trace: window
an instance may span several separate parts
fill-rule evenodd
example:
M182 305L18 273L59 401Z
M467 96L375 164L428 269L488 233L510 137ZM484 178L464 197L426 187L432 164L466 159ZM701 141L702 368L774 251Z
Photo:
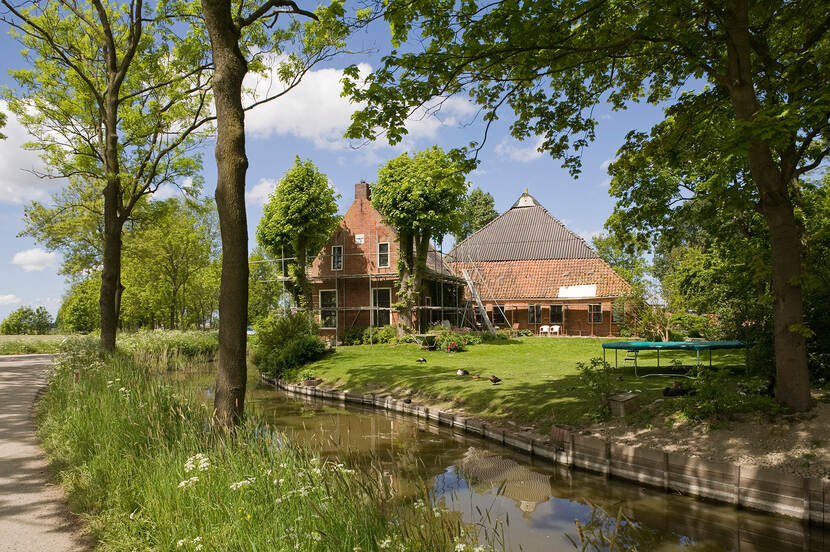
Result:
M555 324L563 324L563 305L559 305L550 305L550 323Z
M537 324L541 323L542 313L542 304L536 304L534 305L528 305L528 324Z
M320 311L320 318L321 328L331 329L337 327L337 295L336 290L321 290L319 295Z
M372 298L372 302L374 309L372 312L373 316L372 325L376 327L381 327L390 325L391 321L391 289L387 288L377 288L372 290L373 294Z
M383 268L389 267L389 243L385 242L378 244L378 267Z
M360 245L364 244L365 242L365 235L363 234L356 234L354 237L354 243Z
M343 266L343 246L332 246L332 262L331 266L332 270L342 270Z
M615 324L622 324L624 321L624 301L615 301L612 303L611 316L611 322Z
M507 325L507 320L505 314L504 307L495 304L492 311L493 315L493 323L497 325Z
M588 304L588 322L593 323L602 323L602 304Z

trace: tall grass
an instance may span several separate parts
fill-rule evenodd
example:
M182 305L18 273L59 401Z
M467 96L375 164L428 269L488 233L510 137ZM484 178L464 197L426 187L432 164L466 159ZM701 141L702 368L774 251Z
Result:
M456 515L431 505L426 489L415 503L399 489L397 480L380 466L349 467L288 444L280 433L251 418L237 432L225 433L211 426L209 409L189 394L148 374L148 370L123 353L105 359L98 356L95 340L77 339L69 342L55 363L48 390L40 403L39 430L45 447L76 510L82 511L101 550L190 550L417 551L472 550L477 537ZM79 382L74 384L73 371L80 370Z
M143 366L171 370L180 370L195 362L213 361L218 353L218 331L195 331L155 330L132 333L123 333L119 335L117 345L120 350L130 355L136 363Z
M35 354L50 354L58 352L62 341L68 337L66 335L50 334L45 335L0 335L0 355Z

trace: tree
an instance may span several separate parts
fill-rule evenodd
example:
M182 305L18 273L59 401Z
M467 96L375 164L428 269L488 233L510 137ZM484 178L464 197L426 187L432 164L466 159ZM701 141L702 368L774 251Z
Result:
M293 259L289 264L294 282L294 294L297 305L311 312L311 286L306 275L310 252L313 258L324 245L339 222L336 200L340 197L333 189L327 176L319 171L310 160L303 161L297 156L294 165L279 182L264 207L264 213L256 231L257 242L273 257L289 257Z
M0 325L0 334L12 335L31 334L44 334L48 333L52 326L52 317L44 307L40 306L35 310L27 306L23 306L12 312L8 316Z
M411 327L413 310L420 296L431 240L441 238L449 232L457 231L459 223L459 208L464 198L468 185L463 172L464 163L456 152L446 153L436 145L418 152L411 156L405 153L391 160L379 170L378 181L372 188L372 203L383 216L384 220L397 229L400 250L398 263L399 281L399 334Z
M280 263L269 259L259 246L249 257L249 287L248 318L249 324L253 326L270 315L290 306L290 302L285 300L286 293L283 284L279 279L282 275Z
M147 220L130 240L130 254L124 264L129 266L135 289L148 289L155 292L157 305L167 316L155 320L164 324L169 328L184 327L187 323L186 314L194 308L188 302L188 292L200 273L209 272L213 261L218 258L218 232L215 209L212 201L171 198L165 201L154 201L148 209Z
M100 296L100 274L96 273L89 276L85 279L77 282L71 286L64 299L57 316L57 326L63 331L88 333L100 327L100 311L97 300Z
M592 246L601 258L624 279L632 285L643 281L649 269L648 264L643 256L644 251L637 249L633 250L614 234L604 233L593 237Z
M353 100L366 102L366 108L354 116L349 136L373 137L380 126L394 143L405 134L404 121L414 106L464 92L482 107L488 126L506 105L513 110L512 135L521 139L536 135L542 137L542 147L577 174L582 148L595 137L594 106L605 100L616 110L643 99L651 103L668 105L666 122L684 118L699 142L697 163L718 173L717 164L745 167L757 196L755 205L767 222L771 256L778 399L793 410L804 411L810 406L802 296L801 232L793 208L801 176L820 165L830 151L830 83L824 73L830 59L830 19L824 2L756 2L733 0L725 4L689 0L667 3L654 1L629 5L581 0L565 3L487 3L471 1L452 7L430 0L393 0L382 5L396 48L417 31L421 50L394 50L368 80L359 82L357 67L351 67L345 91ZM724 150L712 147L723 136ZM675 190L683 189L684 181L675 179ZM669 148L686 160L690 154Z
M2 19L13 27L32 69L12 71L21 91L10 97L10 108L35 139L31 147L40 151L48 167L47 177L76 178L102 196L102 278L100 299L101 343L103 350L114 351L122 288L121 273L122 231L138 201L164 183L173 183L196 172L200 165L199 156L192 152L199 128L210 119L206 110L211 83L205 72L210 66L199 34L178 35L174 18L181 6L160 1L152 15L141 0L133 0L125 7L96 0L31 1L21 5L2 0L10 15Z
M465 197L460 208L461 213L460 218L460 227L454 234L456 242L460 242L499 216L495 209L492 195L476 187Z
M314 12L302 9L292 0L264 0L261 5L249 6L243 3L233 6L231 0L200 0L214 60L213 92L217 126L215 154L218 174L215 194L220 222L223 255L219 305L220 320L219 339L219 361L214 408L217 420L228 427L238 423L243 415L247 370L246 360L248 284L248 239L244 194L246 173L248 165L245 148L244 113L242 98L242 82L250 68L249 59L254 56L253 50L282 52L281 42L297 41L300 53L291 55L281 74L286 82L295 85L313 65L336 54L343 47L343 39L350 29L338 19L343 15L342 3L335 2ZM288 27L271 32L281 16L285 17L296 15L311 19L302 27L293 19Z

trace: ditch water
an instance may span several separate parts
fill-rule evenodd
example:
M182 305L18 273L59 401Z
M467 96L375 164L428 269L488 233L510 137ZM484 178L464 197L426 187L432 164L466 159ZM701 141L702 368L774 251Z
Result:
M623 546L614 550L669 551L817 551L830 549L830 531L789 519L732 508L555 465L484 440L414 417L362 407L296 397L250 380L246 406L262 415L290 441L309 446L345 463L381 462L385 475L400 492L414 495L421 484L429 486L433 500L460 514L465 522L480 524L503 534L506 551L581 551L569 539L579 542L577 521L586 540L614 531L619 517L622 522L616 531ZM213 369L198 373L175 374L170 377L199 391L204 400L213 403ZM583 550L603 550L607 547L587 547Z

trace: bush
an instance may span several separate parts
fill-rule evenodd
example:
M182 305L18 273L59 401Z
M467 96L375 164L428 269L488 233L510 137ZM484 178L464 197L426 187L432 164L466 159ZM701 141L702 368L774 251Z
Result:
M577 362L579 373L578 378L582 387L587 390L590 400L590 408L588 414L594 421L602 421L608 419L610 411L609 397L614 393L616 369L611 368L610 364L595 356L588 362Z
M365 328L351 328L344 331L341 335L341 345L348 346L359 345L363 343L363 339Z
M379 344L392 342L397 337L397 328L394 326L384 326L386 327L378 328L366 328L364 332L363 344Z
M534 336L534 334L533 330L527 329L518 329L517 333L519 337L530 337Z
M760 411L772 414L780 412L781 408L775 400L759 393L766 387L767 379L760 377L744 378L736 382L727 369L704 369L693 385L695 389L695 395L683 397L677 404L679 408L687 418L697 421L727 419L738 413Z
M318 336L304 335L300 335L287 343L278 351L275 364L276 372L270 375L283 376L295 369L322 357L325 351L325 346L322 340Z
M253 347L253 360L260 372L279 377L284 376L287 372L296 368L321 356L325 348L321 340L317 337L318 327L305 313L298 312L284 316L269 315L254 327L257 332L252 341Z

